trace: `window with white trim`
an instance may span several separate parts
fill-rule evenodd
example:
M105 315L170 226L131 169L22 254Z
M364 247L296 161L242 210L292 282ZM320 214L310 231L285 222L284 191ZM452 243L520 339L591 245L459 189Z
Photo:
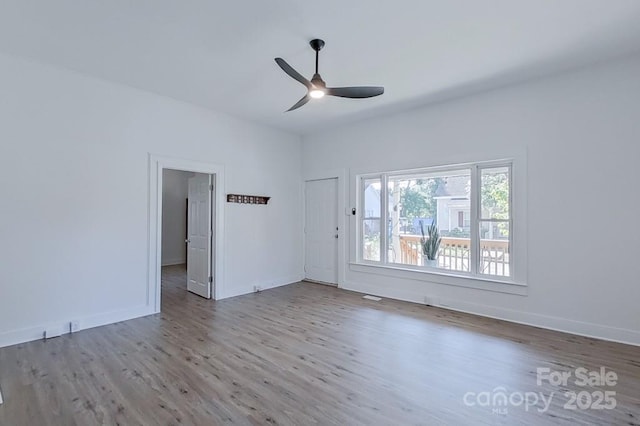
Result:
M425 169L368 174L358 176L359 189L358 206L360 224L358 235L358 262L446 274L488 278L509 281L513 278L512 161L502 161L439 167Z

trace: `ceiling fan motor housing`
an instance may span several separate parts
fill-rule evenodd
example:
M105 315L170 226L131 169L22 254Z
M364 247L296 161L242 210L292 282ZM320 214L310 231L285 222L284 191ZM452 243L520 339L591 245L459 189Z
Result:
M316 87L326 88L326 84L319 74L316 73L312 78L310 81Z

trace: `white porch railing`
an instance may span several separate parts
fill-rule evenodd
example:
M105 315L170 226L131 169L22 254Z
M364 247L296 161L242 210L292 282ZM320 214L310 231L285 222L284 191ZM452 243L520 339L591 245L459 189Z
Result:
M480 272L485 274L499 276L509 276L509 242L502 240L481 240L480 247ZM438 267L449 270L468 272L470 267L470 239L464 238L443 237L438 254ZM400 258L396 262L409 265L423 265L422 254L419 235L401 234L399 238L400 244Z

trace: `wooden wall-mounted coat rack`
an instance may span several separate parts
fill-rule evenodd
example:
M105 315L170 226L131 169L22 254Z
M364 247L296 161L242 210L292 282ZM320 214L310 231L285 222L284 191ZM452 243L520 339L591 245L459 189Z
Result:
M265 205L267 204L271 197L263 196L250 195L232 194L227 194L227 202L232 203L252 204Z

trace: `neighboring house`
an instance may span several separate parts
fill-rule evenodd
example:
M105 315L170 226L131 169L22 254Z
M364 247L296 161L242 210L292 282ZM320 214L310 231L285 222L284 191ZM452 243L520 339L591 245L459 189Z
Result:
M364 203L365 211L363 212L365 218L372 218L369 220L365 220L364 225L364 235L378 234L380 230L380 221L381 217L380 204L381 206L380 197L380 187L377 188L373 185L369 185L365 188L364 195Z
M364 191L364 205L365 209L364 213L364 217L368 219L364 221L364 231L365 235L378 234L380 230L381 211L380 208L380 188L373 184L367 186ZM427 226L431 223L432 219L414 219L413 223L409 224L406 218L399 218L399 231L402 233L407 233L414 230L419 230L419 220L424 220L424 225ZM393 204L392 197L393 196L389 195L390 204ZM391 234L391 219L390 218L389 231Z
M469 235L470 229L470 200L469 196L470 182L469 176L453 176L444 179L437 189L434 197L437 201L437 209L436 218L440 231L451 232L458 232Z
M468 176L453 176L445 179L436 190L435 197L437 201L436 221L441 231L468 234L470 230L470 209L469 188L470 184ZM380 189L372 185L365 187L364 196L364 217L371 220L365 220L365 235L376 234L380 231ZM401 233L407 232L419 234L421 220L424 227L429 226L432 222L433 218L414 218L412 223L405 223L401 217Z
M374 185L368 185L364 192L364 203L365 209L364 216L371 218L380 218L380 189L375 187Z

